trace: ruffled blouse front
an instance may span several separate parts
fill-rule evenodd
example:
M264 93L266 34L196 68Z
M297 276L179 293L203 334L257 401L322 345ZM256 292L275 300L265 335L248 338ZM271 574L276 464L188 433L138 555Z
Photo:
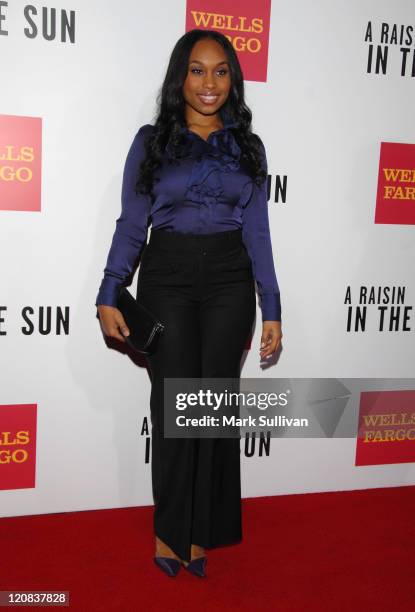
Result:
M209 141L205 141L192 132L191 139L197 138L190 150L190 155L196 155L196 162L192 166L186 186L185 199L190 200L202 205L207 204L214 204L221 200L226 201L226 194L224 186L226 179L223 175L233 171L239 170L241 151L232 133L226 130L211 134Z
M116 305L118 290L131 273L133 265L147 241L148 227L201 234L230 230L242 227L242 237L252 262L252 266L261 299L262 320L281 320L280 293L275 271L269 225L267 195L267 181L259 188L244 170L241 161L241 150L232 131L236 124L226 114L223 118L224 127L210 133L207 141L185 126L180 130L185 137L180 149L180 165L170 165L171 143L167 143L163 164L158 175L159 181L155 184L153 201L148 195L136 194L134 189L139 165L145 154L144 139L153 128L150 124L143 125L137 133L128 153L123 175L121 214L118 219L97 299L96 304ZM266 154L263 148L264 165L267 171Z
M185 143L180 149L180 160L188 159L193 160L185 182L185 190L182 198L187 201L191 201L201 205L207 205L214 204L220 201L225 202L229 199L225 187L226 178L222 175L239 170L240 164L241 150L229 128L233 127L237 124L228 120L225 124L225 128L211 132L207 141L185 126L181 130L187 137ZM167 154L171 154L171 147L169 142L166 147Z

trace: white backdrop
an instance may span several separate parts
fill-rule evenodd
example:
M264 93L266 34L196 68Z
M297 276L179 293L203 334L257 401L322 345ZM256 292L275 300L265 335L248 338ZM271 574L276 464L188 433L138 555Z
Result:
M144 418L149 416L150 381L144 365L136 365L128 356L105 346L94 304L120 206L121 179L125 156L138 126L154 121L154 103L173 45L184 32L186 5L183 0L145 2L98 0L64 2L57 0L51 6L77 12L75 44L24 37L23 1L13 0L3 11L8 35L0 36L1 77L0 114L42 117L42 207L40 212L0 211L0 305L6 306L1 324L0 405L37 403L36 487L0 490L1 516L7 516L152 504L150 466L145 460L146 435L141 435ZM261 323L259 307L251 351L247 351L242 371L243 377L412 377L415 359L414 338L411 332L378 332L373 324L363 333L347 332L344 298L348 285L354 293L362 285L405 285L408 305L414 303L414 224L374 224L381 141L415 143L414 78L400 76L397 45L391 45L387 75L366 74L368 44L364 40L367 23L371 20L376 44L381 22L415 25L415 10L411 0L365 0L346 3L341 0L299 0L293 3L272 1L267 82L246 82L247 101L254 114L254 129L265 141L273 189L277 175L288 177L287 201L268 203L276 268L282 299L283 349L278 363L264 369L258 360ZM242 457L243 496L366 488L415 483L414 463L355 467L356 439L273 440L269 457ZM21 334L21 310L24 305L70 307L70 335ZM45 3L33 3L40 10Z

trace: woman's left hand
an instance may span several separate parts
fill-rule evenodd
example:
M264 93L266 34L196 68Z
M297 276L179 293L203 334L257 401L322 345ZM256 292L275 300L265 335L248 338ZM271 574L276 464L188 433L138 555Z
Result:
M279 347L282 339L281 322L279 321L263 321L263 326L261 340L260 356L262 360L267 357L276 351Z

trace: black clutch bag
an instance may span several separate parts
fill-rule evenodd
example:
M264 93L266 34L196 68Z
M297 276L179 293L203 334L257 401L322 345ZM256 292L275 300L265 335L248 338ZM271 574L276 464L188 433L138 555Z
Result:
M165 325L159 321L157 317L135 299L125 287L122 287L119 292L117 303L117 307L121 312L130 331L130 336L124 336L126 341L134 350L147 355L155 352L160 335L165 330Z

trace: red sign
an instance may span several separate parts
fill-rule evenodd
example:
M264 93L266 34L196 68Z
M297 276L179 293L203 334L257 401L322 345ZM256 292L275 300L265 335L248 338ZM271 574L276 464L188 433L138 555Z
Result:
M42 119L37 117L25 117L5 115L0 115L0 210L31 211L41 211L41 167L42 145Z
M37 404L19 404L17 405L0 405L0 489L5 490L29 488L35 488L36 446L36 430Z
M237 2L233 0L187 0L186 15L186 32L193 29L215 30L225 35L232 44L238 56L245 80L266 82L267 76L269 37L271 0L258 0L251 2L244 0Z
M415 390L391 390L389 391L376 391L362 392L360 398L359 428L356 449L356 465L371 465L415 462Z
M375 219L375 223L386 224L415 224L415 145L389 142L381 142Z

